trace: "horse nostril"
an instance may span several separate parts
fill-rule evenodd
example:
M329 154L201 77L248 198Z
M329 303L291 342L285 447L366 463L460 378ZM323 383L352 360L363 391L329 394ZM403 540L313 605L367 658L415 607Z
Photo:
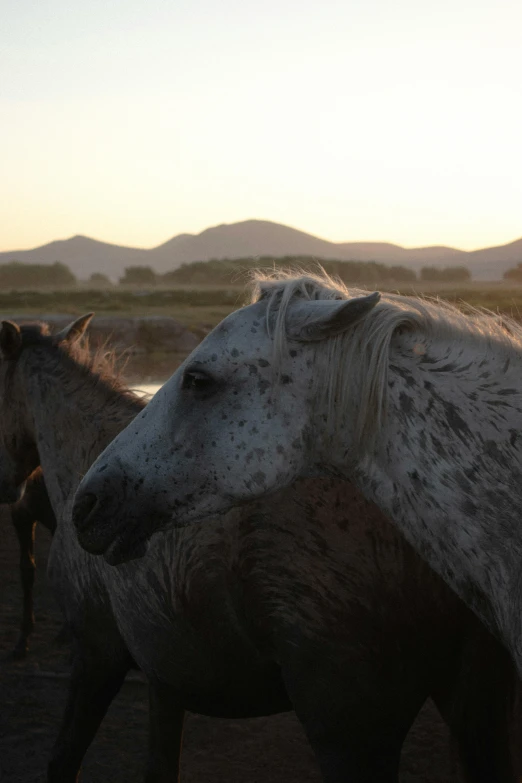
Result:
M80 530L85 529L89 523L89 517L96 507L98 503L98 499L96 495L92 493L85 493L75 500L72 513L74 525Z

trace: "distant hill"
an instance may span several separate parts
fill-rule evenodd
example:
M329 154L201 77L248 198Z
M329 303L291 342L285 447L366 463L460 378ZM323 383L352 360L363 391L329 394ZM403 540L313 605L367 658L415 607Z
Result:
M467 258L465 262L472 272L473 277L477 279L500 279L505 271L515 266L522 261L522 238L505 245L477 250L468 253Z
M446 266L467 265L475 279L491 280L500 279L506 270L522 260L522 239L505 245L468 252L448 247L405 248L390 243L362 242L333 243L287 226L267 221L249 220L232 224L225 224L209 228L198 234L181 234L152 249L131 248L102 242L82 236L53 242L32 250L0 252L0 263L16 260L28 263L49 263L60 261L68 265L74 274L81 279L86 279L94 272L103 272L115 279L122 275L124 268L131 265L149 265L160 273L175 269L184 263L223 258L239 258L265 256L307 255L322 258L365 261L373 260L381 263L403 265L417 271L425 265Z
M66 240L58 240L31 250L19 251L8 251L0 252L0 263L16 260L27 263L38 263L47 264L59 261L64 262L79 279L86 279L94 272L103 272L114 278L119 277L125 267L131 265L150 264L148 255L151 251L120 246L98 241L84 236L75 236Z

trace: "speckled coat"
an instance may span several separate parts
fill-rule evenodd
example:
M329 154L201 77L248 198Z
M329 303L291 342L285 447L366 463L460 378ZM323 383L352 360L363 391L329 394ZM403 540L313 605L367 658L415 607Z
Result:
M125 671L131 657L155 684L154 699L169 702L159 710L164 716L171 706L217 715L254 715L284 710L292 704L304 725L327 782L396 781L402 740L427 696L432 694L458 738L471 781L513 781L507 705L514 691L513 671L504 652L439 578L432 573L375 508L369 505L351 485L334 479L306 480L267 500L207 520L205 525L156 533L144 558L115 567L81 549L69 516L74 492L84 471L109 440L142 409L142 402L119 390L49 338L36 336L2 369L3 445L14 459L17 443L36 444L58 520L48 570L61 604L77 635L84 659ZM49 780L74 780L67 745L75 739L63 729ZM149 771L148 780L172 780ZM79 709L73 698L67 720Z

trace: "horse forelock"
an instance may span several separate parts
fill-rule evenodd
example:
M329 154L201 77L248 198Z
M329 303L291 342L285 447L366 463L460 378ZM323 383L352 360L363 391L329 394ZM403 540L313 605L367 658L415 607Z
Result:
M410 333L416 337L413 350L421 359L428 345L435 351L436 340L461 347L461 364L469 364L475 356L522 357L522 326L511 318L487 310L465 306L465 311L439 298L407 296L384 293L379 304L358 323L342 334L312 345L316 391L322 410L326 415L326 434L330 437L340 431L346 412L350 410L355 448L367 452L372 448L385 420L388 397L388 380L392 339L399 333ZM323 271L318 274L305 274L298 270L278 271L272 273L258 272L254 273L251 303L266 301L266 326L273 343L273 370L279 377L288 357L287 316L289 307L297 300L343 300L368 295L367 291L346 286Z

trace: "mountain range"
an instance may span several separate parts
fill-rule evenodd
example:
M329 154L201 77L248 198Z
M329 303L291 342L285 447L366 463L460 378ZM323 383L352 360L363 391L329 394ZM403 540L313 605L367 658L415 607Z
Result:
M30 250L0 252L0 264L15 260L27 263L52 263L59 261L64 262L79 279L86 279L94 272L103 272L113 279L120 277L127 266L148 265L160 274L174 269L185 263L212 259L269 256L304 255L322 259L373 261L394 265L403 265L417 271L425 265L446 266L466 265L476 280L500 280L504 272L522 261L522 238L508 244L472 251L465 251L443 246L408 248L385 242L356 242L334 243L281 224L259 220L249 220L231 224L224 224L209 228L198 234L181 234L154 248L142 249L116 245L81 236L55 241Z

